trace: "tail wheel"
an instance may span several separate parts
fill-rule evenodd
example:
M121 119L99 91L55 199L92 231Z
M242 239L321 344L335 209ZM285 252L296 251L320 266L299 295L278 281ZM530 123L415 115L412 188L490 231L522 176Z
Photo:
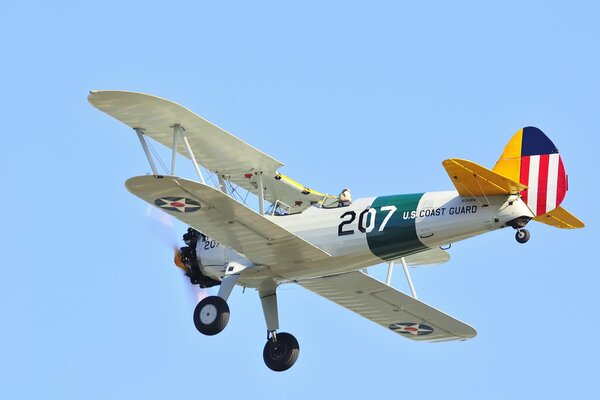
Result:
M299 346L298 342L294 336L288 333L278 333L276 336L276 340L270 338L265 345L263 352L263 359L268 368L276 372L284 371L292 367L296 361L299 355Z
M522 244L527 242L530 238L530 233L528 230L524 229L518 229L515 235L517 242L522 243Z
M193 316L194 324L199 332L205 335L215 335L222 331L227 325L230 315L230 310L225 300L217 296L210 296L203 299L195 308Z

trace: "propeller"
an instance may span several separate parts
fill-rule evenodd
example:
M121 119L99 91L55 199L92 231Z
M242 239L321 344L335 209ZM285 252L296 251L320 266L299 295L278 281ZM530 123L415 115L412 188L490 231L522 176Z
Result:
M189 270L182 260L177 238L178 235L175 228L174 218L168 214L152 206L148 206L146 213L148 229L158 241L168 246L173 250L174 258L173 258L175 266L182 270L182 276L189 295L190 301L192 301L194 306L204 298L208 296L207 289L200 288L198 285L191 284L186 274Z

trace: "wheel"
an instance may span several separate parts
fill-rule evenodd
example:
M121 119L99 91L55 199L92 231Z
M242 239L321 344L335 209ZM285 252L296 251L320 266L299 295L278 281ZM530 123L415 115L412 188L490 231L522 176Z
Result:
M288 333L278 333L276 336L276 341L269 339L265 345L263 352L263 359L268 368L274 371L285 371L294 365L299 355L299 346L298 342L294 336Z
M203 299L195 308L193 316L194 324L199 332L205 335L214 335L222 331L227 325L230 315L230 310L225 300L217 296L210 296Z
M520 229L519 231L518 229L515 235L517 242L522 243L526 243L530 238L530 233L528 230L524 229Z

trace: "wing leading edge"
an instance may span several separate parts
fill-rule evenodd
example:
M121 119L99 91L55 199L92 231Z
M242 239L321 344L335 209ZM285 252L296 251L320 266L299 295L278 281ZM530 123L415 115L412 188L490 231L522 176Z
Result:
M450 316L359 271L326 277L300 281L296 283L311 291L361 315L366 318L407 338L418 341L439 341L464 340L476 336L477 332L470 326Z

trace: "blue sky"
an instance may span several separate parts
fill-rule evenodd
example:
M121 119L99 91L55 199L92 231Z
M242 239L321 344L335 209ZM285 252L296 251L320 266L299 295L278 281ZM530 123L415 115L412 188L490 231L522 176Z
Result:
M0 316L0 398L94 399L224 397L343 398L418 397L471 398L560 398L590 394L597 390L598 272L594 249L598 235L597 186L598 111L600 104L598 5L594 2L383 2L135 2L20 2L5 3L0 18L3 136L2 158L4 211L1 238ZM511 135L522 126L535 125L545 131L560 148L571 183L564 206L587 223L585 230L565 231L531 223L532 238L526 246L518 245L509 229L454 244L450 263L412 272L421 299L473 325L480 333L473 341L435 344L410 342L299 287L285 286L279 292L281 328L297 336L302 350L297 364L285 374L271 373L262 362L265 328L257 293L235 289L229 301L232 314L228 328L216 337L203 337L194 330L191 317L193 307L171 253L150 228L144 203L126 192L123 183L128 177L147 173L148 167L133 132L89 106L85 98L90 88L145 91L180 103L285 163L282 172L317 190L335 192L348 185L355 197L452 189L440 161L450 157L468 158L491 168ZM399 270L393 284L406 289ZM177 226L177 238L186 227Z

